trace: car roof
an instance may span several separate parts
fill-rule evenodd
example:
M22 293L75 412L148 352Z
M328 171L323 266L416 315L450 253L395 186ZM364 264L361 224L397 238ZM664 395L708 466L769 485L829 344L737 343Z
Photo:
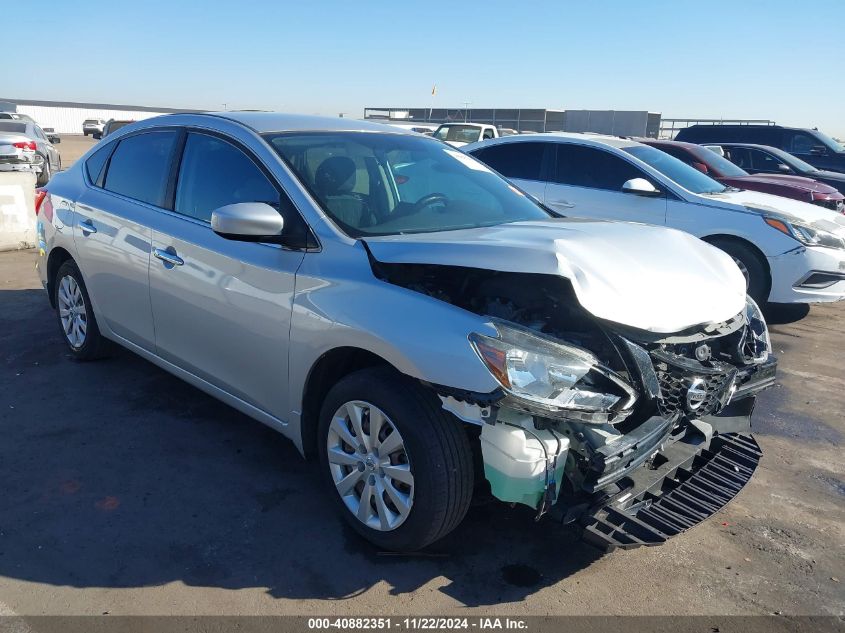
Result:
M704 147L708 146L729 147L740 147L764 150L767 151L788 154L788 152L772 146L761 144L757 144L737 142L727 142L723 143L715 142L707 142L700 145Z
M206 117L204 116L223 118L237 122L247 126L259 133L289 131L368 131L388 133L403 133L402 129L389 127L382 123L377 123L347 118L290 114L274 112L251 111L202 112L193 116Z
M586 133L548 132L525 135L510 135L494 139L490 139L467 145L463 149L467 151L482 147L505 143L546 141L551 142L574 143L597 147L610 146L617 148L623 148L639 146L643 144L627 138L598 134Z

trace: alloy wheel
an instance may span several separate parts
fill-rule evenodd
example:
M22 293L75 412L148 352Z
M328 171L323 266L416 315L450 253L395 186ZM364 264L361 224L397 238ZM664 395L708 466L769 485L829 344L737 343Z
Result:
M85 344L88 321L85 304L81 289L74 277L67 275L61 279L58 289L58 303L59 315L64 333L70 345L75 349L79 349Z
M327 438L327 456L333 482L346 507L366 526L379 531L391 531L400 526L410 514L414 496L414 478L403 439L395 425L385 413L370 403L355 400L345 403L335 412L330 423Z

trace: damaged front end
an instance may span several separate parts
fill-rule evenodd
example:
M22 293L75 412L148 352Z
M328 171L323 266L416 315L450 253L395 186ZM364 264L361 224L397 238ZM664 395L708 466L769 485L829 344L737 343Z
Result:
M727 321L694 327L674 334L657 334L597 318L581 307L568 280L562 276L503 272L429 264L385 264L373 261L373 269L381 279L434 297L490 318L498 336L471 333L469 343L501 387L491 394L470 393L434 385L444 408L463 420L481 426L480 441L485 474L493 495L503 501L528 505L537 511L537 519L548 512L564 523L581 525L588 541L602 548L652 546L702 521L725 505L751 478L761 453L751 434L750 418L757 393L774 384L776 366L762 313L750 298L744 310Z

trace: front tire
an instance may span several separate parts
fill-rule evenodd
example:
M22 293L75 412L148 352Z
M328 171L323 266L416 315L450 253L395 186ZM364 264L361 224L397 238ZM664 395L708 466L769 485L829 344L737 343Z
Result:
M712 240L712 244L732 257L742 273L746 280L746 291L759 305L763 305L767 302L770 290L770 280L767 266L758 254L750 248L739 242L728 240Z
M67 260L60 266L53 283L54 301L60 328L65 341L71 353L76 360L86 361L101 358L107 355L108 342L100 333L83 278L77 264L72 260Z
M415 381L388 367L377 367L358 371L345 377L330 390L323 404L320 416L318 441L321 467L329 490L341 513L353 529L379 548L395 551L412 551L420 549L445 536L462 521L470 504L474 482L472 452L466 432L458 421L443 411L435 397Z

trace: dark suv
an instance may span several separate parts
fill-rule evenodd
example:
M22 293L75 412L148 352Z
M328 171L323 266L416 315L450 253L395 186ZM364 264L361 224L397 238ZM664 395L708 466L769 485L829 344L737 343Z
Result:
M780 149L796 156L819 169L841 172L845 172L845 148L839 143L816 129L792 128L775 125L737 125L697 124L679 131L674 140L702 144L714 144L735 143L765 145Z

